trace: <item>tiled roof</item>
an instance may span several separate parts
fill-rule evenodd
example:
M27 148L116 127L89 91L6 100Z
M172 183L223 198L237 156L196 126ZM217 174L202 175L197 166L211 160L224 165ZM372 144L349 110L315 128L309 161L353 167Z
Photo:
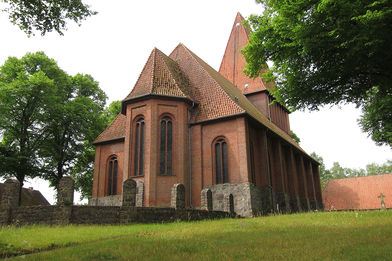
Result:
M267 119L232 83L215 70L182 44L179 44L169 56L171 58L178 63L180 68L189 80L190 87L193 96L198 100L199 104L197 113L192 118L193 122L197 122L241 114L247 114L256 120L300 150L304 152L294 140L289 135Z
M392 174L383 174L385 175L380 175L351 178L330 180L323 191L323 202L325 206L325 210L353 210L376 209L381 209L381 199L378 197L383 193L385 206L387 208L392 208Z
M226 48L219 71L222 75L236 86L242 93L246 94L263 90L267 89L267 84L259 77L251 79L243 73L246 63L244 56L239 52L248 44L249 38L249 30L242 23L244 19L240 13L237 13L228 42Z
M266 118L233 84L182 44L179 44L168 57L156 48L152 52L147 61L133 89L124 101L127 101L148 95L158 95L176 97L187 99L193 101L197 101L198 105L192 115L192 123L194 123L243 114L247 114L300 150L303 151L298 145L290 136ZM95 143L121 138L125 136L125 116L120 113L114 121L94 142Z
M185 98L191 100L192 100L189 91L188 82L186 78L181 72L177 64L155 47L149 57L132 91L126 98L126 100L152 94L157 95L177 97Z
M93 143L96 144L96 143L100 143L106 141L118 139L125 137L126 125L126 116L120 113L117 116L111 124L99 135Z

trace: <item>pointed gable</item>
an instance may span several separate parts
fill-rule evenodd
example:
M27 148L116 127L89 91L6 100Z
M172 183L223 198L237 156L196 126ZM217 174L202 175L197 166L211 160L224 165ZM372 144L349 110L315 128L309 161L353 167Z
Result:
M242 72L245 68L246 62L243 56L240 52L248 43L249 37L249 30L241 23L245 20L240 13L237 13L232 29L220 67L219 72L226 78L244 94L255 92L268 89L260 77L253 79L251 79Z
M176 61L181 70L189 80L189 86L193 96L199 103L198 110L192 120L193 122L197 122L210 120L243 114L247 114L285 140L303 152L301 147L285 132L278 127L264 116L234 85L195 54L182 44L179 44L169 56L172 60Z
M192 100L189 91L187 80L181 72L177 64L155 47L149 57L131 93L127 96L125 100L129 100L135 98L147 95L156 95L178 97Z

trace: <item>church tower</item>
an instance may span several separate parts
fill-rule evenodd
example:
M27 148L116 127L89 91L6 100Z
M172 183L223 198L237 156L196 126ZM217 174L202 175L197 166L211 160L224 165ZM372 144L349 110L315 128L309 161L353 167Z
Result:
M277 103L271 104L273 98L269 93L268 89L274 87L273 83L267 83L259 77L252 79L247 76L243 71L245 68L246 62L244 57L241 53L241 50L248 44L249 38L249 29L244 26L243 23L244 19L240 13L237 13L232 29L220 67L219 72L235 86L247 97L249 101L253 103L268 119L279 127L288 134L290 133L289 118L288 114L290 113L285 107Z

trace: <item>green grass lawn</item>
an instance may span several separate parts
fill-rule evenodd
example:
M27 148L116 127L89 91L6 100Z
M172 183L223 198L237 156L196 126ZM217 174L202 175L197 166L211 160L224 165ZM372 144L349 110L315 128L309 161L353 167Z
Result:
M344 260L392 260L392 211L370 211L366 212L327 212L272 216L246 219L229 219L186 223L182 222L178 223L117 226L42 226L6 227L0 228L0 251L2 255L43 250L37 253L15 257L31 260L184 260Z

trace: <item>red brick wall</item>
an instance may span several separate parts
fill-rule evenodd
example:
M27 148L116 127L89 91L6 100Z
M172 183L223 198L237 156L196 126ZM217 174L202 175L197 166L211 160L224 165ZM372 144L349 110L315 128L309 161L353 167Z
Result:
M117 189L117 194L122 194L123 170L124 155L123 150L124 142L114 142L109 144L97 145L96 150L94 168L93 191L93 198L107 196L108 180L108 162L111 156L116 155L118 160Z
M216 184L214 149L214 143L218 137L224 137L228 146L228 157L229 179L229 183L243 183L249 181L248 172L247 156L245 118L238 118L230 120L214 122L192 126L191 130L192 168L192 206L200 206L200 194L203 187L204 187Z
M171 187L177 183L181 183L185 185L188 191L187 174L188 144L187 140L188 136L187 117L187 106L184 102L168 100L149 99L149 100L134 103L127 105L127 128L125 140L125 151L124 180L129 177L134 178L134 165L135 123L141 116L145 119L144 154L144 173L143 178L137 176L136 179L143 179L145 187L145 206L170 206L170 195ZM159 168L160 120L165 116L171 116L173 124L173 176L159 176ZM189 200L187 195L187 201Z

